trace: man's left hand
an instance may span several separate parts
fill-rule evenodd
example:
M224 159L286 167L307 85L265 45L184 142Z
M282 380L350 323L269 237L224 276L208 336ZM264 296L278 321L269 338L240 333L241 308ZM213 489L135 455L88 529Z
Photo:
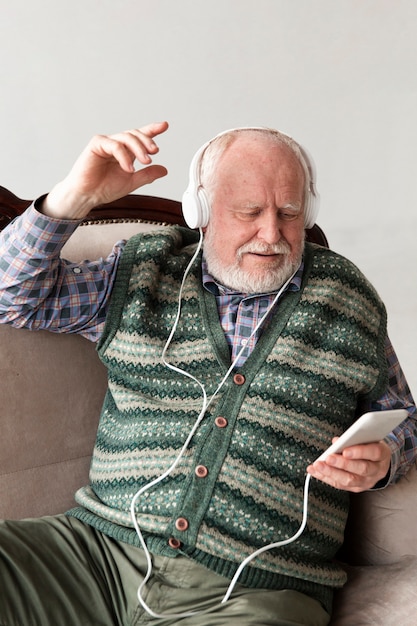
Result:
M311 476L336 488L356 493L371 489L381 480L385 478L390 468L391 458L391 451L389 446L384 440L376 443L357 445L346 448L342 453L332 454L324 461L316 461L307 467L307 471Z

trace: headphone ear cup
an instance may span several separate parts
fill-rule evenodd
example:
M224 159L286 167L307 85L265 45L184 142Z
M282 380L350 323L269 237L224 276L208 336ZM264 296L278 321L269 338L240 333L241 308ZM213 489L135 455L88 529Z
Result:
M210 206L207 194L203 187L199 187L197 191L198 202L199 210L199 220L198 227L203 228L207 226L209 221L210 213Z
M308 194L305 205L304 218L304 225L306 230L312 228L315 222L315 218L313 209L314 201L312 197L311 191L309 191Z
M309 189L308 196L306 201L305 210L304 223L305 221L305 229L311 229L316 222L319 210L319 196L315 190Z
M192 229L203 228L208 224L210 212L210 207L208 199L204 189L200 186L197 188L191 186L184 192L182 200L182 208L183 216L188 227Z
M320 204L320 196L317 190L316 183L316 171L315 164L308 150L299 144L298 146L305 165L309 179L307 196L305 204L304 215L304 223L305 229L309 229L313 227L316 222L318 216Z

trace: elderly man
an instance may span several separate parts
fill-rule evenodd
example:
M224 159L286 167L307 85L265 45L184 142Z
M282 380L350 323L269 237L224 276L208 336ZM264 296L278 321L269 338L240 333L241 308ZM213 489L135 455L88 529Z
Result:
M166 174L166 169L151 162L158 149L154 139L168 128L164 121L112 136L95 136L66 178L1 234L0 319L5 323L57 332L77 332L97 342L99 355L108 370L109 386L100 421L88 485L76 493L77 507L64 516L0 524L1 624L132 624L150 623L196 625L323 625L329 623L333 589L342 586L346 577L334 558L342 542L348 507L348 492L387 486L407 471L417 446L414 403L389 340L384 306L373 288L355 266L332 251L304 243L305 229L315 221L317 196L312 163L302 146L278 131L259 128L234 129L206 143L192 163L190 186L184 197L185 217L205 235L202 253L196 231L173 226L119 243L106 261L74 265L60 259L61 247L92 207L116 199ZM408 410L408 419L383 441L350 447L317 462L319 455L361 412L401 407ZM307 526L301 528L304 492L309 488ZM135 170L135 159L145 166Z

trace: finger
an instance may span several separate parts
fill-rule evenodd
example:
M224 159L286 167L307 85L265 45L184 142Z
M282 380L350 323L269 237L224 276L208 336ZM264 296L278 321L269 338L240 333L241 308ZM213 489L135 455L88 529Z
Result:
M132 178L132 186L130 191L133 191L138 188L144 185L149 184L153 182L159 178L166 176L168 172L166 168L162 166L158 165L152 165L135 172Z
M359 445L351 446L347 448L343 451L343 456L348 459L366 459L372 461L378 461L386 456L391 454L390 449L387 443L383 441L379 442Z
M371 461L367 459L349 460L345 458L340 454L336 454L328 456L325 462L321 461L319 467L321 474L329 477L334 476L338 473L338 479L343 486L342 488L346 488L346 485L350 486L353 484L364 485L362 484L373 485L381 476L381 474L385 475L386 469L381 462Z
M376 462L362 459L357 461L348 461L338 454L328 456L325 461L316 461L307 468L307 472L316 478L336 488L356 492L364 491L373 487L377 482L385 477L389 469L389 462L388 466L383 462Z
M109 161L113 160L117 161L122 169L128 173L135 172L133 164L136 158L143 164L148 165L152 161L146 149L140 141L130 133L121 133L117 135L109 136L98 135L93 138L87 148L87 159L89 151L100 158ZM83 154L81 159L83 162Z
M152 162L151 154L158 152L158 148L149 137L139 138L134 131L127 131L122 133L116 134L108 137L109 142L103 142L102 146L108 156L113 156L119 163L124 170L134 172L133 164L136 159L145 166Z
M153 138L160 134L164 132L168 129L168 122L161 122L157 123L153 123L137 129L126 130L124 134L133 136L140 141L143 145L148 154L155 154L159 151L159 147Z
M318 462L308 467L307 472L317 479L337 489L339 489L354 492L362 491L372 486L372 485L368 477L359 476L355 474L334 468L327 465L327 462Z
M153 161L150 155L155 155L159 150L158 146L150 135L143 132L143 129L133 129L125 132L112 135L109 138L123 146L130 152L130 167L133 168L133 163L135 159L145 165L149 164ZM123 163L125 163L125 154L122 149L120 153ZM154 127L159 125L150 125L153 129Z
M152 138L166 131L169 127L168 122L165 121L161 122L154 122L134 130L144 135Z
M326 459L326 463L328 467L337 469L354 474L361 476L366 475L372 468L375 463L363 457L356 459L347 458L342 454L335 454L329 455Z
M97 135L92 138L83 154L81 156L81 161L88 157L89 151L102 158L113 158L118 161L122 169L129 173L134 171L133 163L136 159L144 165L148 165L152 162L151 155L157 153L159 149L153 138L168 128L167 122L161 122L147 125L140 129L135 129L111 135Z

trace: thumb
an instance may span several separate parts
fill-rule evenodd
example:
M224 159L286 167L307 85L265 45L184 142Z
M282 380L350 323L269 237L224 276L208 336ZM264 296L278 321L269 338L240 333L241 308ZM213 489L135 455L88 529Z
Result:
M151 165L147 167L139 170L133 174L132 179L132 186L131 191L140 187L144 185L149 184L153 182L159 178L166 176L168 172L164 166L158 165Z

